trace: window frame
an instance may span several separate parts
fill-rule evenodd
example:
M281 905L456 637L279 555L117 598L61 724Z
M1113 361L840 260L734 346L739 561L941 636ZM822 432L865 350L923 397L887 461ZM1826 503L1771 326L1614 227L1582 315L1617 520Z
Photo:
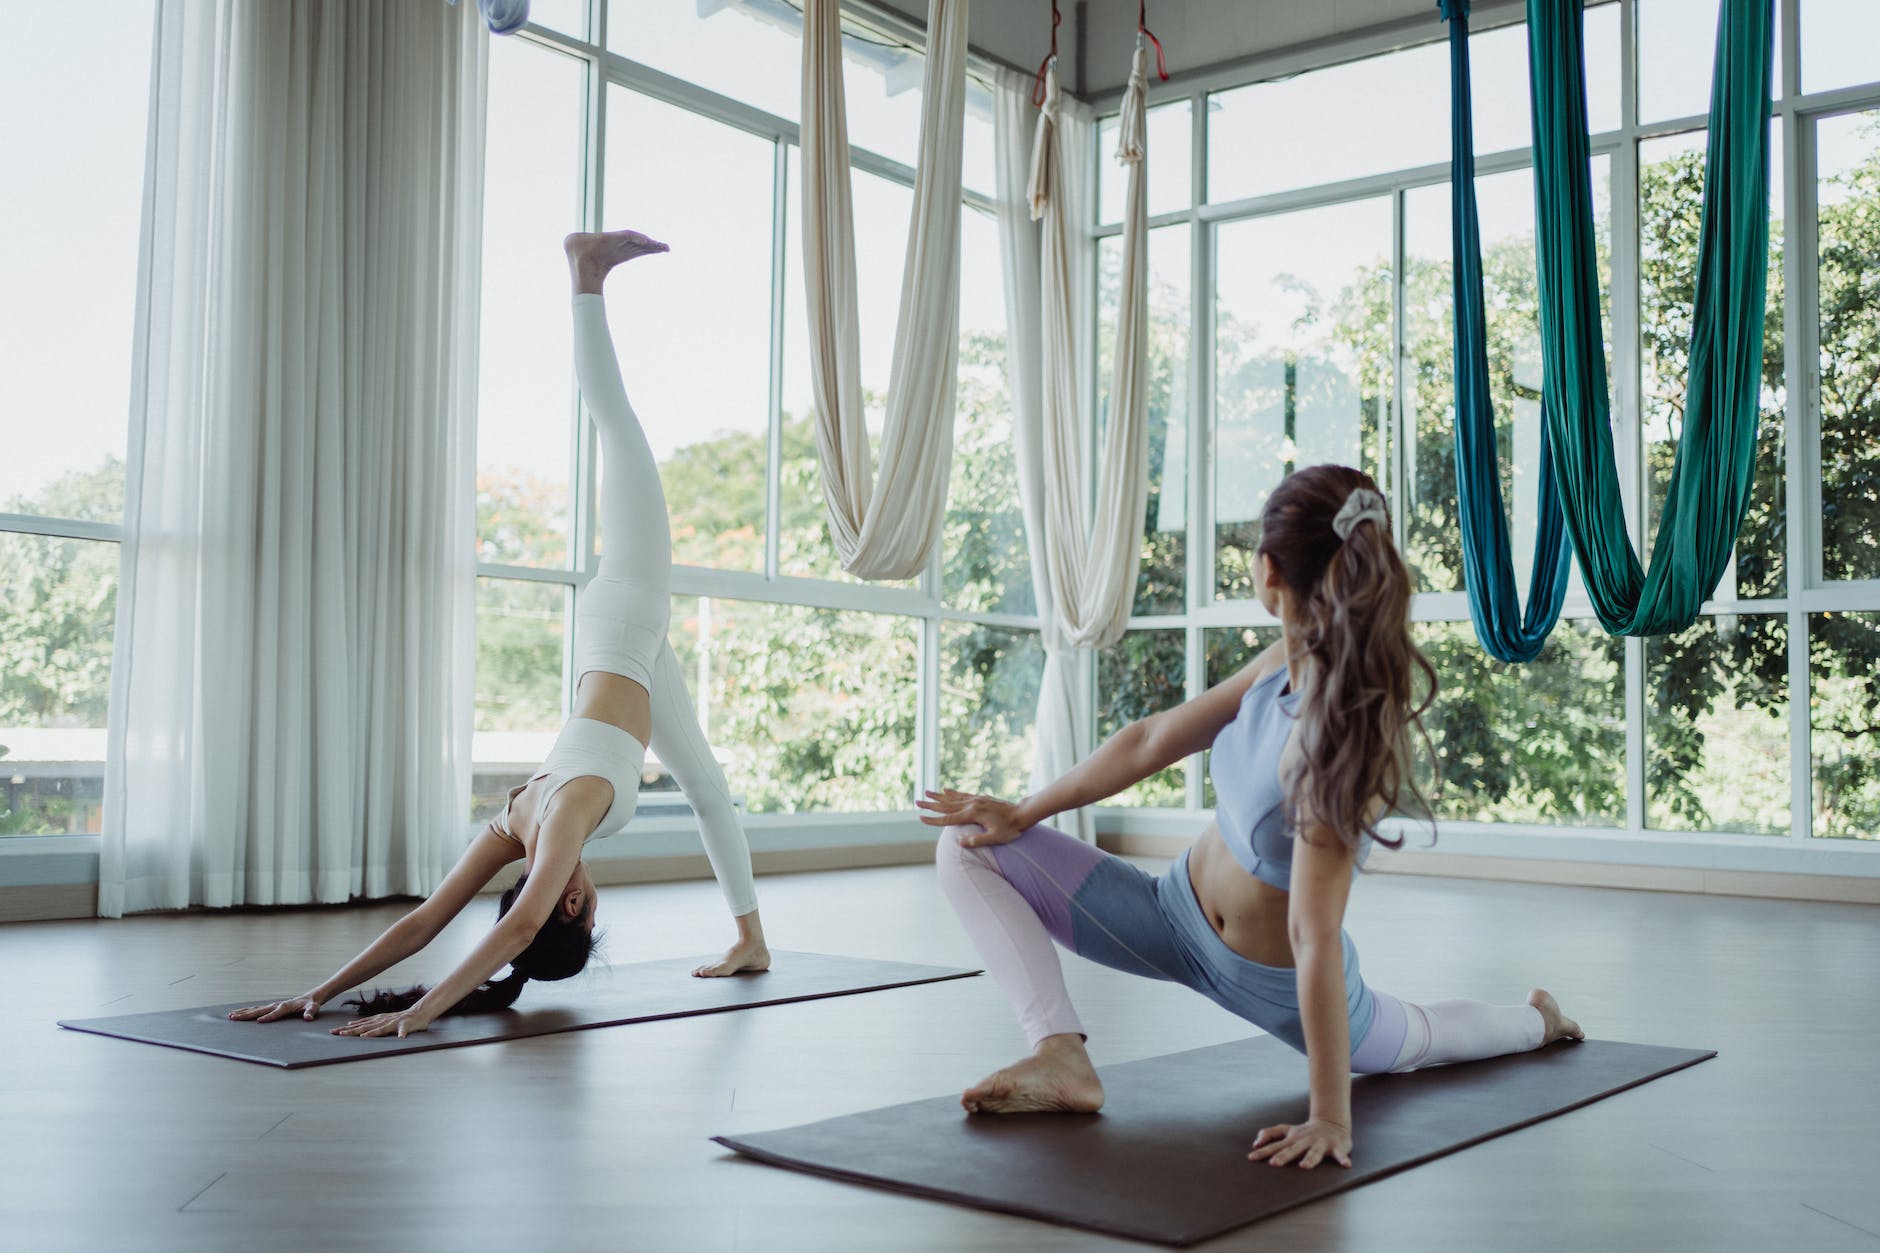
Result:
M1815 126L1821 119L1880 107L1880 81L1808 94L1801 93L1800 0L1776 0L1778 60L1770 123L1779 129L1782 157L1775 208L1783 222L1786 514L1785 595L1766 599L1707 601L1701 615L1780 614L1787 620L1790 753L1790 827L1786 836L1664 830L1647 826L1645 641L1625 640L1626 822L1617 829L1591 834L1557 825L1442 822L1445 840L1458 833L1471 851L1643 861L1656 857L1647 845L1739 849L1747 865L1760 869L1795 855L1785 869L1819 869L1829 855L1880 856L1880 842L1815 839L1813 830L1808 620L1814 612L1880 610L1880 579L1832 582L1822 579L1817 250ZM1216 233L1221 224L1388 194L1393 201L1393 397L1391 468L1398 484L1408 482L1412 442L1405 434L1404 212L1406 192L1450 181L1447 161L1217 204L1207 200L1209 94L1445 40L1447 28L1433 16L1206 70L1149 88L1148 106L1191 100L1191 201L1185 210L1151 216L1149 226L1190 222L1192 245L1187 604L1183 614L1131 616L1129 630L1187 630L1189 697L1205 689L1205 634L1209 629L1277 625L1255 600L1213 600L1216 552L1213 498L1217 342L1213 315ZM1612 217L1611 388L1621 487L1635 543L1649 487L1641 426L1639 141L1706 128L1705 114L1641 124L1638 119L1638 6L1641 0L1602 0L1620 7L1620 126L1590 135L1590 156L1610 160ZM1186 808L1108 810L1109 826L1147 833L1191 828L1203 802L1202 754L1191 758ZM1412 601L1412 621L1468 621L1466 592L1418 592ZM1478 5L1472 34L1525 24L1522 4ZM1477 176L1532 168L1531 146L1477 156ZM1582 590L1574 587L1562 612L1563 620L1594 616ZM1114 114L1123 93L1116 89L1092 101L1098 122ZM1121 223L1091 223L1093 276L1096 241L1121 233ZM1517 847L1533 834L1556 838L1548 855ZM1392 522L1401 545L1408 520L1400 510ZM1880 862L1846 863L1880 874Z
M946 554L938 548L912 587L891 587L781 574L779 559L782 515L781 470L786 272L789 215L795 212L795 191L788 178L792 148L800 151L801 125L607 50L611 0L590 0L586 37L530 24L509 37L582 61L586 74L581 201L583 230L605 222L606 136L609 88L618 86L774 143L771 257L771 311L764 570L736 571L674 563L672 594L886 614L915 619L919 625L917 787L940 785L939 700L944 626L960 623L1038 632L1038 616L959 609L946 603L940 570ZM561 584L573 589L573 615L596 567L598 442L590 424L581 424L578 400L567 420L574 425L571 477L571 560L566 570L478 562L476 577ZM850 167L911 188L917 174L912 166L853 145ZM925 52L924 33L918 26L871 8L853 13L877 32ZM831 817L863 821L871 815L819 813L746 817L754 826L823 824ZM962 206L997 219L997 199L978 190L962 188ZM569 659L563 677L563 716L571 709L576 677ZM993 63L972 52L967 73L985 78Z

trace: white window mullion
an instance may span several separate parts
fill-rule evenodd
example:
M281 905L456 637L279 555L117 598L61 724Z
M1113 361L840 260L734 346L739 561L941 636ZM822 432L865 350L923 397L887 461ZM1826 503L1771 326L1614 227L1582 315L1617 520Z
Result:
M766 531L763 575L775 580L780 569L781 492L781 460L783 388L785 341L789 204L791 192L788 177L789 145L781 140L774 142L773 181L772 264L770 306L769 372L767 389L768 431L766 462Z

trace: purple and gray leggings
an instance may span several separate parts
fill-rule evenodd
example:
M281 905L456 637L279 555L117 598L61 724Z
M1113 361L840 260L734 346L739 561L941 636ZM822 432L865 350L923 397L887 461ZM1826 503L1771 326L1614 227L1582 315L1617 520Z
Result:
M1085 1033L1070 1002L1053 942L1108 967L1187 986L1303 1052L1305 1045L1294 970L1257 964L1231 950L1205 917L1189 883L1186 852L1161 878L1048 826L1038 825L1007 844L968 848L958 838L979 828L948 827L937 843L937 863L942 886L986 966L1012 1002L1031 1045L1054 1033ZM1542 1016L1532 1005L1498 1006L1461 999L1415 1005L1369 987L1360 976L1355 946L1343 936L1353 1073L1400 1072L1431 1065L1496 1056L1538 1048L1545 1034Z

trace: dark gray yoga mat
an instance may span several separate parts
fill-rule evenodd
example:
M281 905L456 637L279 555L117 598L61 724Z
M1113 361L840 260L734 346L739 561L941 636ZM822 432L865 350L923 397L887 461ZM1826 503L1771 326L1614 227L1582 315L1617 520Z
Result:
M228 1011L258 1002L260 998L209 1007L64 1021L60 1027L291 1069L580 1030L883 990L973 976L978 971L831 955L779 951L770 971L715 979L694 978L689 971L716 956L700 956L626 965L568 982L530 982L516 1008L498 1013L440 1018L424 1032L402 1039L337 1037L329 1032L359 1013L332 1001L314 1023L296 1017L265 1024L228 1021Z
M1259 1128L1304 1117L1307 1086L1306 1059L1275 1038L1258 1038L1101 1068L1107 1103L1100 1115L966 1115L951 1095L754 1135L713 1137L718 1143L772 1165L1165 1245L1188 1245L1543 1120L1713 1057L1715 1052L1602 1041L1557 1044L1537 1052L1417 1072L1356 1078L1351 1091L1357 1141L1350 1170L1328 1163L1308 1172L1245 1160Z

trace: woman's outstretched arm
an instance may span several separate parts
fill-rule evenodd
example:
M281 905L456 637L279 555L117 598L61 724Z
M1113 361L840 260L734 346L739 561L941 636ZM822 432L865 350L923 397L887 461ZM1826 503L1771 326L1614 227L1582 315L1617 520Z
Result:
M1113 796L1207 746L1235 716L1242 698L1250 685L1284 662L1283 642L1274 644L1233 675L1192 700L1127 725L1107 739L1096 751L1054 782L1016 803L946 789L928 794L916 804L927 812L920 821L937 826L976 824L985 828L984 834L962 837L961 843L968 846L1007 843L1048 816L1089 805Z
M1309 1105L1307 1122L1262 1128L1249 1157L1279 1166L1296 1163L1311 1170L1327 1155L1340 1165L1349 1167L1352 1138L1349 1014L1344 972L1343 920L1349 897L1354 857L1348 846L1330 831L1318 826L1294 841L1294 860L1288 904L1290 940L1294 955L1300 1011L1308 1058Z
M333 1034L360 1036L403 1036L423 1030L524 951L557 907L580 861L584 841L612 804L613 789L602 779L580 776L561 787L542 818L527 882L512 906L456 967L409 1008L353 1020Z
M323 1004L334 996L362 984L425 947L483 889L502 867L523 855L517 842L497 833L491 823L476 837L434 893L387 929L348 964L308 993L277 1002L235 1010L228 1017L240 1021L270 1022L296 1013L308 1020L317 1017Z

